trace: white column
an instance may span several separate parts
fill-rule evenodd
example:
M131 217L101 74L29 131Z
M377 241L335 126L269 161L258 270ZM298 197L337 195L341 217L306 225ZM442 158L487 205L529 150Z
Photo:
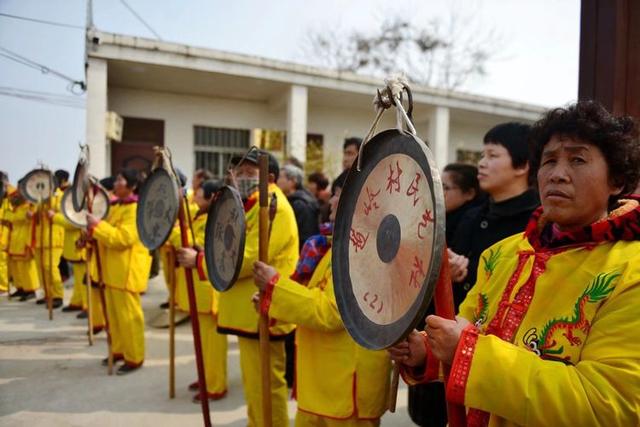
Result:
M449 139L449 123L450 119L449 108L438 106L434 107L429 117L429 127L428 136L429 144L434 154L437 166L440 170L448 163Z
M308 96L308 92L306 86L292 85L289 89L287 99L287 151L286 155L295 157L302 162L306 161L307 124Z
M100 179L106 176L110 175L110 153L108 149L109 142L106 137L107 88L107 62L102 59L89 58L87 72L86 109L86 142L89 146L90 152L90 173Z

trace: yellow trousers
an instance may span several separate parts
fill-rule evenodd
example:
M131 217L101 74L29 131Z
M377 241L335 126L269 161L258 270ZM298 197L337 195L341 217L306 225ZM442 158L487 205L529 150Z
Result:
M40 282L44 290L49 289L52 293L52 298L63 298L63 287L58 265L63 252L62 248L53 248L53 250L37 248L36 251L35 257ZM50 263L51 260L52 266Z
M29 259L13 258L10 257L10 268L14 286L18 289L21 289L26 292L31 292L37 290L40 285L36 264L33 258Z
M9 284L9 265L8 267L9 260L8 253L4 250L0 250L0 291L7 291Z
M295 423L295 427L376 427L380 425L380 419L370 420L362 420L354 417L346 419L335 419L313 414L298 410L296 414Z
M206 385L208 393L220 395L226 392L227 388L227 335L217 333L217 322L214 314L198 314L205 372Z
M93 327L105 327L104 309L100 295L100 290L96 287L91 287L91 310ZM84 301L87 302L87 288L83 285L84 297ZM106 288L105 291L105 300L106 298Z
M86 273L86 262L71 262L74 280L73 292L70 300L69 305L73 307L85 309L87 305L86 302L86 288L84 284Z
M144 317L139 294L130 292L125 290L112 288L107 286L105 290L106 296L107 312L109 319L109 324L112 346L112 352L116 355L122 355L127 364L133 366L139 366L143 364L145 351L144 334Z
M260 362L259 343L257 339L238 337L242 377L245 399L248 409L248 427L263 426L262 403L262 388ZM272 427L289 427L287 407L288 392L285 377L285 356L284 341L270 342L271 353L270 357L271 369Z

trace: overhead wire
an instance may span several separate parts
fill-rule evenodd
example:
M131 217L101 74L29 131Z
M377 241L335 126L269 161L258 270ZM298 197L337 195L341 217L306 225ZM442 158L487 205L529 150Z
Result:
M33 22L43 24L61 27L76 29L80 29L84 30L86 28L83 26L63 23L33 18L16 15L5 13L0 13L0 17L3 17L20 20Z
M79 87L83 93L86 89L85 82L77 80L47 66L39 63L10 50L0 46L0 56L34 69L38 70L44 74L52 74L69 82L67 89L73 93L77 93L74 88Z
M158 40L162 40L161 36L136 12L126 1L127 0L120 0L123 5L148 29Z

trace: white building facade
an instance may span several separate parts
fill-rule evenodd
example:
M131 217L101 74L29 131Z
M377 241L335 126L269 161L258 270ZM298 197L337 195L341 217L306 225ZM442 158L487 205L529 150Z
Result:
M278 61L140 38L94 31L87 34L87 141L91 150L91 173L98 177L111 175L123 167L146 167L154 145L163 145L171 151L174 164L189 176L198 167L210 168L218 177L222 174L230 156L243 153L253 144L273 151L280 158L293 156L305 163L307 173L323 169L331 178L339 174L343 140L348 137L365 135L374 119L373 96L383 83L377 79ZM414 122L419 136L432 147L439 167L472 156L482 148L482 137L491 126L506 121L533 122L545 109L541 107L414 85L412 89L414 101ZM105 118L109 110L125 118L122 142L107 140ZM380 130L395 126L395 114L388 112L379 126Z

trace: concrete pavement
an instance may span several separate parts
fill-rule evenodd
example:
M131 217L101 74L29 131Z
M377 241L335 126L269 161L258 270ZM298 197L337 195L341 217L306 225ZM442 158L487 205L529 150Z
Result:
M7 426L153 426L196 426L202 424L200 406L190 402L194 393L187 390L187 385L196 379L193 344L189 323L179 326L176 330L176 398L168 398L168 330L147 327L145 334L147 356L143 368L126 376L108 376L106 368L99 363L106 355L106 338L104 332L97 335L93 346L89 346L86 335L86 320L75 319L76 313L64 313L55 309L53 322L48 320L47 310L31 301L26 302L8 301L5 295L0 300L0 426ZM246 406L243 399L237 342L234 337L229 337L228 376L229 390L226 398L209 404L213 425L234 426L246 426ZM149 290L142 298L146 323L159 312L158 306L166 297L166 289L160 276L150 281ZM406 387L401 385L396 414L387 413L383 418L382 426L413 426L406 411ZM290 400L289 409L292 426L296 409L295 400ZM68 298L72 292L67 284L65 293Z

